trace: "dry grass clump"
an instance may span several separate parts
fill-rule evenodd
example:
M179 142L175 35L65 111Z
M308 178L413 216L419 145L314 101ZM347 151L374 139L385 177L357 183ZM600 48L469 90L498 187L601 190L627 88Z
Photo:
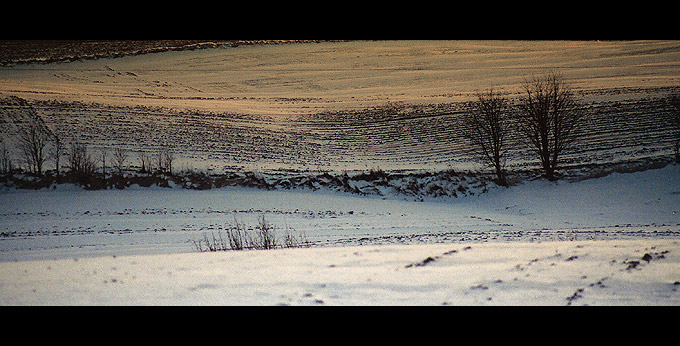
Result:
M246 250L250 249L261 250L265 250L279 248L286 248L305 247L309 245L309 242L304 234L299 234L286 225L285 229L285 233L280 240L277 236L276 227L267 221L263 214L258 219L257 223L253 228L248 228L244 223L240 222L234 217L234 223L226 229L223 236L222 231L218 231L216 236L212 231L210 238L205 232L202 239L192 240L197 251L202 252L210 252L236 250Z

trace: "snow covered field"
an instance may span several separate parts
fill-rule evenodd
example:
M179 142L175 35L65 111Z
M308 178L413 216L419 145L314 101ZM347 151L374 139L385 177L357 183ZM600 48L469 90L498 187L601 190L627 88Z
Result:
M21 97L54 132L63 135L66 142L79 141L93 150L122 148L130 152L129 170L138 169L137 153L154 154L163 144L175 152L177 171L246 171L257 174L362 171L377 168L396 172L449 170L470 173L480 168L456 126L463 105L477 90L494 87L514 98L522 81L532 74L558 69L572 86L591 122L581 143L564 157L565 179L555 183L526 178L508 189L462 182L468 191L455 198L399 194L392 191L364 196L327 189L260 189L231 186L208 190L133 186L123 190L87 190L67 184L43 190L0 189L0 305L680 305L680 164L658 165L670 161L673 138L662 121L668 112L662 101L680 82L680 41L531 41L360 41L248 46L177 51L98 59L0 66L0 137L11 145L29 109L10 97ZM263 215L274 227L280 242L287 231L306 241L305 247L200 253L194 244L205 237L222 236L237 221L252 228ZM652 162L662 168L583 180L578 177L600 175L609 164L636 165ZM527 147L509 152L508 168L531 173L537 162L526 156Z
M92 150L122 148L132 153L128 164L138 166L136 152L154 154L160 145L166 145L175 153L177 169L207 169L242 168L248 170L294 169L303 170L434 169L469 168L472 156L457 123L463 104L473 98L476 91L494 88L516 98L524 79L553 70L562 73L591 119L585 140L563 158L586 164L611 163L634 158L652 158L671 154L672 138L663 130L665 106L659 100L676 89L680 83L680 41L401 41L397 40L261 45L178 51L46 64L23 64L0 66L0 121L17 112L16 105L6 104L2 97L15 96L25 98L52 130L63 135L65 142L78 141L87 144ZM521 145L509 152L508 166L525 168L525 150ZM9 128L0 128L0 136L11 136Z
M680 241L660 239L598 241L425 244L293 249L258 251L125 256L3 263L0 267L1 278L0 301L3 305L251 305L548 305L680 305L680 272Z
M610 176L573 183L535 181L475 196L419 202L318 192L227 189L192 191L181 189L137 189L118 191L6 191L0 194L2 225L0 276L0 300L1 304L78 305L239 305L316 304L339 305L485 305L679 305L680 297L680 166L672 165L662 169ZM196 251L191 241L225 229L235 218L251 224L261 214L281 230L285 225L305 234L312 247L206 253Z

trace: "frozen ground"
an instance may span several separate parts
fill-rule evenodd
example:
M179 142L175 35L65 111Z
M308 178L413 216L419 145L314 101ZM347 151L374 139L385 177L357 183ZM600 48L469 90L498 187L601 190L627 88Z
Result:
M0 191L0 305L486 305L680 305L678 290L680 283L680 165L669 165L664 168L579 181L526 180L510 189L467 187L474 195L434 198L387 193L364 197L330 190L263 190L233 187L199 191L176 187L89 191L67 185L36 191L7 189ZM120 147L130 152L129 169L138 167L136 153L153 153L167 145L177 156L177 170L245 170L272 173L382 169L387 171L479 169L456 125L463 105L477 90L495 87L516 98L519 84L530 75L557 69L573 87L590 121L582 143L564 156L564 166L579 174L598 175L604 165L635 162L662 162L671 156L672 135L663 125L668 112L662 98L676 90L680 79L680 43L676 41L531 41L363 41L225 47L77 61L3 65L0 69L0 135L11 147L18 127L33 109L52 131L88 145L92 152ZM279 236L288 230L307 240L309 247L203 253L195 251L194 241L225 232L236 220L252 227L261 215L274 225ZM523 148L510 151L507 164L513 171L536 167Z
M176 154L176 168L266 170L288 168L301 170L432 169L463 168L471 162L470 150L459 129L458 119L465 101L471 100L475 92L492 87L515 99L525 78L548 71L559 71L572 86L590 121L584 141L564 156L564 163L594 164L671 155L672 138L665 129L666 106L660 100L680 85L680 41L401 41L397 40L258 45L165 52L67 62L37 63L0 66L0 122L20 123L20 107L4 98L12 96L23 97L53 131L62 135L65 142L78 141L87 144L92 150L121 148L132 152L127 164L139 166L136 152L155 153L159 146L167 146ZM526 150L521 146L510 151L507 164L514 168L526 168ZM2 125L0 135L5 140L13 136L10 125Z
M219 234L233 225L235 220L252 227L261 215L278 229L280 236L287 230L306 238L312 246L480 241L524 241L583 240L640 237L679 237L680 231L680 165L670 165L662 169L626 174L616 173L602 178L570 183L564 182L528 181L508 189L494 188L483 194L456 198L431 198L421 202L406 200L399 194L384 196L361 196L322 190L265 190L245 188L226 188L198 191L175 188L132 188L124 190L86 191L80 188L63 186L55 190L7 190L0 193L0 260L48 259L91 255L117 255L143 253L194 252L193 240Z
M252 305L301 304L356 305L431 305L448 304L555 305L578 304L611 305L679 305L677 289L680 278L680 166L672 165L659 169L570 183L529 182L506 189L498 189L476 196L418 202L389 198L360 197L337 193L243 189L196 191L180 189L135 189L119 191L90 191L59 189L51 191L6 191L2 193L2 226L0 276L0 301L4 304L57 304L168 305L201 304ZM197 253L191 240L224 230L235 218L250 224L261 214L282 231L285 225L305 235L313 246L305 248Z
M259 251L178 254L66 259L49 261L10 262L0 265L0 303L4 305L331 305L547 305L554 306L577 305L680 305L680 255L680 241L668 239L622 240L558 242L509 242L429 244L290 249Z

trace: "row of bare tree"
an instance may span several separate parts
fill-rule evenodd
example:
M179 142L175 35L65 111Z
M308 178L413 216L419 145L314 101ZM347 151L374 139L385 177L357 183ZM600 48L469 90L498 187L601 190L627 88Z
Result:
M468 109L462 118L464 135L474 146L482 158L494 168L498 184L504 186L508 185L505 163L508 149L507 138L511 131L515 131L539 158L545 179L554 180L560 156L578 140L585 120L584 114L579 108L572 90L561 75L553 72L527 80L522 85L522 93L514 105L500 93L493 90L478 93L475 101L470 102ZM66 155L70 172L77 175L90 175L96 171L96 161L101 162L102 174L106 174L107 154L105 149L101 150L97 160L93 159L83 143L71 143L67 149L61 136L48 128L29 105L31 119L19 134L19 151L28 171L42 177L44 163L50 158L54 160L57 178L60 173L60 159ZM138 156L142 172L150 172L153 166L158 171L172 173L173 154L168 145L163 145L155 156L142 152ZM673 95L668 97L668 101L675 111L669 123L676 136L675 154L676 160L680 164L680 96ZM117 147L113 154L113 160L107 160L121 175L128 157L127 152ZM3 142L0 152L0 168L4 174L13 169L8 150ZM48 153L49 142L51 146Z
M78 142L72 142L67 146L61 134L55 131L51 131L30 106L24 105L29 114L25 123L19 131L17 147L19 158L26 167L26 171L39 177L43 176L45 163L49 160L53 160L57 179L59 177L64 167L62 159L66 158L66 165L70 174L79 177L92 176L97 170L98 164L101 164L101 174L107 174L107 164L121 176L129 156L128 152L122 148L115 148L110 158L107 149L102 149L96 154L90 153L86 144ZM172 174L172 166L174 159L174 154L168 145L162 145L155 155L143 151L138 154L142 172L149 172L153 170ZM5 143L0 143L0 173L4 174L9 173L15 168L12 162L10 151Z
M511 131L516 131L529 147L539 157L544 177L549 180L556 180L556 170L560 156L580 139L586 115L580 110L571 88L559 73L552 72L542 76L535 76L523 83L521 95L514 104L493 89L478 93L475 101L470 102L462 118L465 137L471 142L483 159L494 168L498 184L504 186L508 186L507 175L505 167L505 157L508 150L507 139ZM680 97L675 95L668 97L668 102L675 110L669 123L671 131L675 132L676 143L675 152L676 161L680 164Z

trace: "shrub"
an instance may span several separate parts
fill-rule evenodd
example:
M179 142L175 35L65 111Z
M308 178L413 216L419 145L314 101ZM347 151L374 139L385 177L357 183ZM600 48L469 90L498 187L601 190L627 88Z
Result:
M283 244L286 248L304 247L308 246L309 242L304 234L296 235L293 230L286 225L286 230L284 235Z
M278 247L285 247L290 248L297 247L308 246L309 242L304 235L298 235L294 234L293 230L286 225L286 233L283 238L283 244L277 244L276 227L269 223L266 219L264 215L258 217L257 225L252 229L248 229L245 225L234 218L234 225L228 226L225 237L220 230L217 234L213 231L209 237L205 232L199 240L192 240L195 248L198 252L210 252L234 250L259 249L274 249Z
M232 250L243 250L247 245L246 241L247 235L245 227L234 217L234 227L227 230L227 238L229 242L229 245Z
M258 224L256 227L256 239L252 244L254 248L259 249L272 249L276 247L276 241L275 230L273 226L265 220L264 214L258 218Z

